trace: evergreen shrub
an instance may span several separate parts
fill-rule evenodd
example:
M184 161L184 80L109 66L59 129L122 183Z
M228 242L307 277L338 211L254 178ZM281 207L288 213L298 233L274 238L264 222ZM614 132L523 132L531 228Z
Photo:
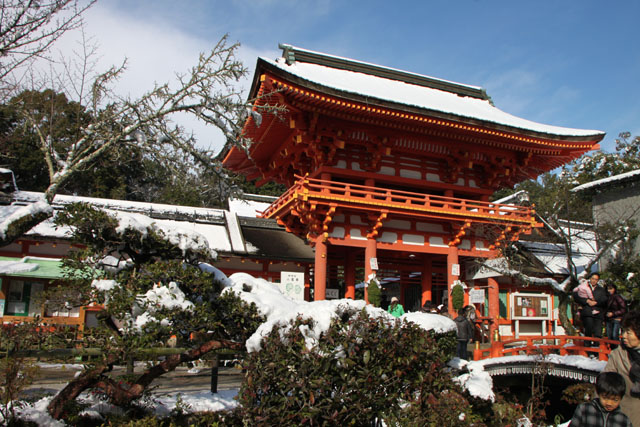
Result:
M468 402L457 384L453 382L445 364L453 355L454 331L437 337L411 323L371 317L367 312L346 309L310 349L305 341L305 333L313 324L314 320L298 318L287 325L278 325L263 339L261 351L249 354L244 366L247 373L238 395L243 420L250 425L372 425L378 421L384 420L403 425L422 425L433 423L443 425L467 425L473 417ZM467 421L458 419L462 412L469 413Z
M451 292L452 303L453 307L456 311L461 309L463 307L464 303L464 290L462 285L458 284L454 284L454 285Z

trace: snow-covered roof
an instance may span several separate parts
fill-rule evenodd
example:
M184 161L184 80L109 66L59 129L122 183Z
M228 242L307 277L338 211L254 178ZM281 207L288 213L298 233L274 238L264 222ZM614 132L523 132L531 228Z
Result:
M530 253L538 259L545 267L548 271L554 275L565 275L569 274L565 249L561 244L535 242L521 241L522 245L529 249ZM571 258L576 267L579 274L583 272L585 268L595 257L595 252L583 253L575 250Z
M635 180L640 179L640 169L639 169L597 180L590 182L575 187L570 191L577 192L589 189L593 189L607 185L620 183L629 180Z
M240 198L229 198L228 202L229 206L229 211L243 217L252 217L257 218L263 212L277 199L276 197L257 195L247 194Z
M284 46L284 57L274 60L259 58L274 67L306 81L342 92L379 100L490 123L540 133L565 137L575 136L582 137L603 135L603 131L566 128L538 123L511 115L493 106L488 97L474 96L473 92L480 88L455 83L388 68L323 54L290 46ZM390 77L382 77L382 73L374 74L335 67L339 63L352 65L351 69L376 70L388 70ZM321 58L325 61L306 62L295 57L292 61L291 52L300 52L316 59ZM419 81L410 77L422 77L433 82L440 82L443 89L436 89L437 85L422 85ZM330 67L319 62L331 63ZM470 92L466 97L460 93ZM402 75L408 77L401 80Z
M239 255L270 256L282 259L313 259L313 252L301 239L288 233L276 224L274 220L256 219L256 209L261 211L266 208L254 201L248 203L254 207L253 211L238 209L234 211L219 209L181 206L97 198L57 195L53 203L54 211L74 202L84 202L103 209L119 219L121 226L128 226L146 233L149 226L162 231L167 237L184 249L189 248L208 248L218 253L234 254ZM32 210L35 205L46 204L42 193L20 191L14 194L15 201L12 205L0 206L0 231L8 218L22 210ZM61 239L68 239L71 231L66 227L56 227L52 218L39 224L28 232L27 236ZM236 206L242 206L241 202L236 200ZM280 246L274 248L273 242Z

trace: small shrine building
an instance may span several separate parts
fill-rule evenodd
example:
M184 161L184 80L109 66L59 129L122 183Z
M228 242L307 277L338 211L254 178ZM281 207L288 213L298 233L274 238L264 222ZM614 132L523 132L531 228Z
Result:
M425 302L442 303L458 279L470 286L487 289L488 318L498 319L499 285L494 277L471 280L466 272L470 263L498 256L501 245L537 228L534 207L490 203L489 198L497 190L550 171L598 147L604 132L557 127L528 121L497 109L484 89L283 45L283 56L275 61L259 57L249 99L255 99L254 110L245 123L244 134L251 142L246 151L234 146L224 157L224 166L262 184L273 180L290 188L263 213L263 217L274 218L290 232L305 238L316 249L311 290L315 301L331 296L356 298L356 285L376 277L388 296L397 296L406 307L418 308Z

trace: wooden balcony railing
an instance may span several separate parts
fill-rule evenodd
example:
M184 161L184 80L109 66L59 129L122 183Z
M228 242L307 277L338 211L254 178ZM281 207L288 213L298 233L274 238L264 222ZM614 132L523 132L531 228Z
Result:
M296 202L309 201L353 208L358 207L364 210L379 211L384 209L394 213L408 215L450 217L462 220L467 219L483 222L503 222L534 226L536 222L531 209L527 207L500 204L404 191L302 177L298 177L298 181L263 213L263 217L271 218L283 215Z

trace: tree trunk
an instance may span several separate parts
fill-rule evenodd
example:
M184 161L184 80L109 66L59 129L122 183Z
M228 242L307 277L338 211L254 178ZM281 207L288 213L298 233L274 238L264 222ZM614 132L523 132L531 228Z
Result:
M67 402L75 399L80 393L96 384L103 373L110 369L113 364L120 358L115 355L110 355L103 364L97 366L93 369L84 372L79 376L71 381L52 399L47 408L47 410L54 419L60 419L63 414L64 407Z
M58 419L62 416L65 403L76 398L80 393L89 388L98 388L106 394L112 403L119 406L124 406L141 396L146 388L158 377L175 369L178 365L198 359L210 351L222 348L240 350L244 348L244 343L222 340L218 341L214 340L204 343L199 347L180 354L171 355L161 362L144 371L134 382L127 384L123 387L110 379L102 376L108 367L121 359L115 355L110 357L110 362L86 372L73 380L58 393L50 403L47 409L52 418Z
M558 314L559 319L562 326L565 330L567 335L573 336L577 335L577 332L567 315L567 308L570 307L570 303L572 299L570 295L566 293L559 293L558 296L559 297Z

